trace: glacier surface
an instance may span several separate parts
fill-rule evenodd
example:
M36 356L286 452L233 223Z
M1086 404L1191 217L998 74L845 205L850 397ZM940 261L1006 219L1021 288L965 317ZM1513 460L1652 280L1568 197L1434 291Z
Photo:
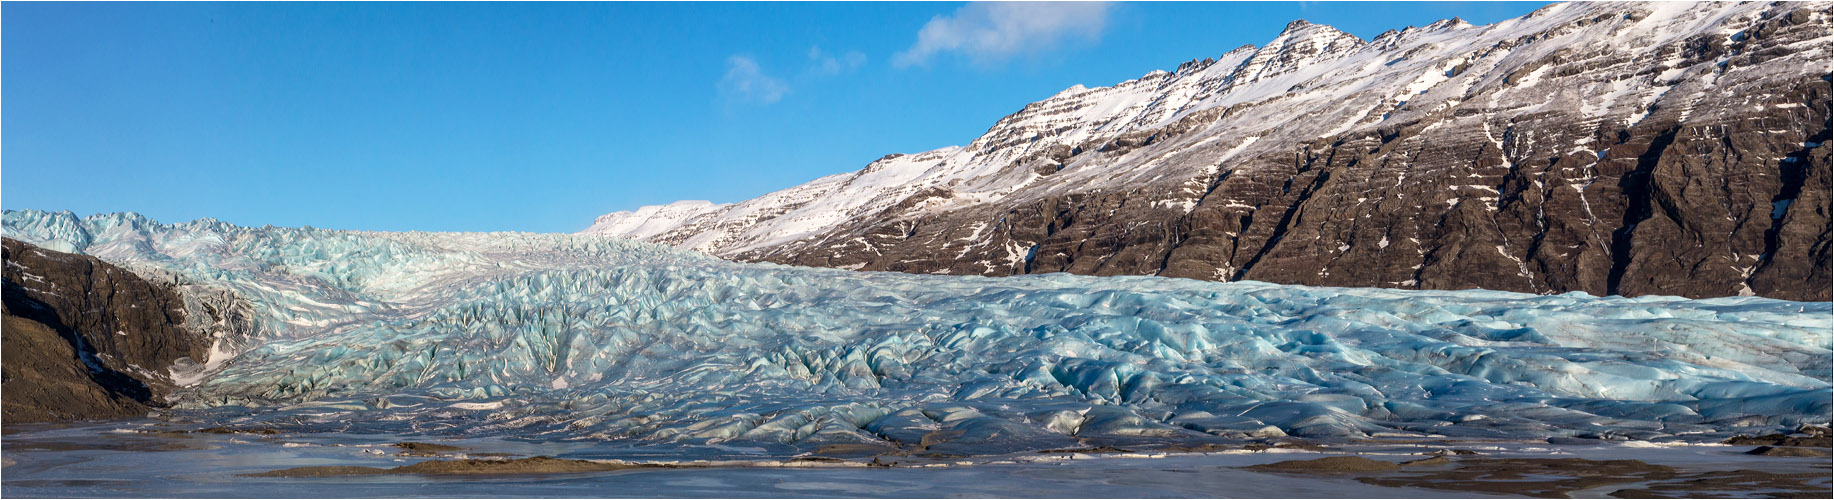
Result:
M1827 423L1834 408L1834 305L1744 297L1718 298L1547 296L1487 291L1410 291L1206 282L1148 277L1025 276L1005 278L912 275L735 263L665 246L605 236L564 234L375 232L236 226L209 219L166 225L135 214L96 215L7 210L4 234L51 249L86 253L180 285L189 293L230 290L252 314L251 326L220 335L212 355L172 374L188 385L174 396L177 416L313 431L457 434L724 446L740 443L807 449L833 444L874 444L964 454L1008 452L1076 445L1205 442L1290 436L1317 439L1534 439L1578 437L1697 441Z

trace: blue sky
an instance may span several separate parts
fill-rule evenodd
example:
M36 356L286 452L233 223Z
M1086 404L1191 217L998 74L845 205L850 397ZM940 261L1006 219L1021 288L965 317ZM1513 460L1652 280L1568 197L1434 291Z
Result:
M833 173L855 170L878 157L968 143L1004 115L1075 84L1103 86L1273 38L1293 18L1328 24L1368 40L1383 31L1457 16L1481 25L1525 14L1546 3L1179 2L1018 6L952 3L209 3L3 4L0 15L0 202L4 207L91 212L136 211L169 223L209 216L239 224L382 230L504 230L568 232L585 228L598 214L684 199L735 202Z

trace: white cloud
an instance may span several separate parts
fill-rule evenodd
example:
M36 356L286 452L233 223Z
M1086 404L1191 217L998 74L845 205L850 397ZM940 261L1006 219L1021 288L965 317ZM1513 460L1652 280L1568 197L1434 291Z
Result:
M1097 39L1104 29L1111 4L1106 2L978 2L968 4L950 15L933 17L919 32L917 41L911 48L894 56L893 65L897 67L926 64L936 55L948 52L958 52L979 64L992 64L1022 53L1030 53L1053 48L1067 39Z
M818 46L812 46L809 51L808 56L812 64L811 72L819 76L834 76L857 68L865 62L866 56L858 51L849 51L838 56L826 53Z
M789 85L782 80L765 74L755 60L747 56L735 55L728 59L726 73L718 85L720 92L728 97L742 101L768 104L776 102L791 90Z

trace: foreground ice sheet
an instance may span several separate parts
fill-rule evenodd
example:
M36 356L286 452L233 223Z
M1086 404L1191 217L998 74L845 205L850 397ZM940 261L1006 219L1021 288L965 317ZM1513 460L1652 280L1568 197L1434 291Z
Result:
M1701 300L1305 287L1133 277L1030 276L1009 278L922 276L733 263L657 245L599 236L543 234L388 233L235 226L212 220L166 225L129 213L78 218L68 213L6 211L5 234L52 249L82 252L187 284L186 291L227 288L246 300L256 321L253 330L223 339L202 372L176 374L194 382L176 397L185 418L313 431L456 434L804 449L853 443L916 447L937 453L981 454L1066 446L1293 436L1334 440L1376 437L1540 439L1571 436L1698 440L1829 422L1832 305L1745 297Z

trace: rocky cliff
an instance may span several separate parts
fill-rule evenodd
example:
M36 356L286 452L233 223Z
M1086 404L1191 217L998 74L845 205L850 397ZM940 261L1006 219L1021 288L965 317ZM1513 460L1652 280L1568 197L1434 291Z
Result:
M51 251L8 238L4 240L4 352L0 364L0 383L4 384L0 416L6 424L138 416L163 403L161 398L174 388L170 369L184 360L205 360L210 344L209 339L184 327L188 313L185 301L171 284L150 282L133 273L91 257Z
M649 239L736 259L867 270L990 275L1060 272L1100 275L1145 274L1213 280L1251 280L1314 285L1708 296L1755 295L1796 300L1830 300L1830 64L1834 57L1828 2L1782 3L1565 3L1492 25L1474 26L1456 19L1390 32L1366 41L1328 27L1295 20L1274 40L1104 88L1073 87L1003 119L971 144L912 155L890 155L857 172L835 175L737 204L688 202L602 216L587 232Z

